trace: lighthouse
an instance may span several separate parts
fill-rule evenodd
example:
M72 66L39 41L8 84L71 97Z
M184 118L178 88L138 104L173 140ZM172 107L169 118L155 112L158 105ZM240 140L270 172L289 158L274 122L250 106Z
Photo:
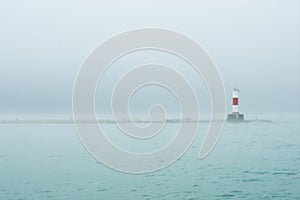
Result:
M230 121L243 121L244 119L244 115L239 113L239 107L238 109L239 101L239 91L240 93L239 89L235 88L234 87L232 94L232 113L230 114L228 114L227 120Z

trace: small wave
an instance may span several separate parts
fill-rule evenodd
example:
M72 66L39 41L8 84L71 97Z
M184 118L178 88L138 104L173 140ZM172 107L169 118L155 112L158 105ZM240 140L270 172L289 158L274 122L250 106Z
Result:
M244 179L241 181L246 182L258 182L263 180L257 178L253 178L251 179Z
M243 171L243 173L250 174L256 174L261 175L266 174L269 172L267 171L250 171L247 170Z
M287 175L288 176L297 175L297 173L293 172L274 172L273 175Z

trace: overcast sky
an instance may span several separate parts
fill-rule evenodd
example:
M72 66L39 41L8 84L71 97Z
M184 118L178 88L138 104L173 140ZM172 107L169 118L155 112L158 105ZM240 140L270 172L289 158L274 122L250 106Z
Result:
M68 0L55 0L49 1L31 0L23 1L5 0L0 2L0 100L0 109L1 115L52 114L72 114L72 90L74 81L81 64L95 47L112 36L124 31L146 27L167 28L183 33L202 45L207 51L218 67L223 78L228 98L228 111L230 112L230 102L231 90L236 85L241 89L241 108L244 113L299 113L300 87L300 2L295 0L275 0L179 1L164 1L160 0L148 1L132 0L124 1ZM152 102L151 97L165 95L160 89L149 88L143 93L137 94L134 109L143 111L144 106L149 105L142 99ZM203 99L202 104L209 102L208 94L200 77L195 77L191 70L190 79L194 87L198 92L198 98ZM173 58L168 58L152 52L138 56L139 61L150 61L151 56L162 59L186 70L186 66ZM134 56L116 65L108 76L112 77L120 72L118 66L134 62ZM106 110L105 104L98 105L100 110ZM168 102L173 102L166 97L163 101ZM207 110L207 106L203 105L203 111ZM113 79L107 77L107 83Z

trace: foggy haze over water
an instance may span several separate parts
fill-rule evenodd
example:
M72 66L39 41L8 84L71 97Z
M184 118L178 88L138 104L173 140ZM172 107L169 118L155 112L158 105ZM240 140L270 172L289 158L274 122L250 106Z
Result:
M137 199L283 199L292 200L300 198L300 139L300 1L296 0L247 0L173 1L159 0L149 1L127 0L94 1L70 0L37 1L2 0L0 7L0 199ZM110 62L108 69L103 67Z
M203 46L219 69L224 82L227 96L228 112L231 112L230 102L232 89L236 85L241 91L241 112L254 116L268 114L289 113L298 114L300 109L300 59L300 27L299 23L300 13L299 1L219 1L202 2L190 1L173 1L171 5L165 1L148 2L130 1L122 2L114 1L106 2L60 1L43 2L31 1L5 1L0 3L0 20L2 25L0 40L1 45L0 50L0 103L1 117L6 116L47 115L64 115L71 116L72 108L72 93L74 80L82 63L96 46L118 33L138 28L147 27L167 28L184 34ZM96 97L96 106L99 112L110 113L109 104L101 98L111 90L114 81L127 69L138 64L154 61L168 64L185 74L197 93L201 111L205 113L209 112L209 95L201 78L195 74L190 66L175 57L161 53L148 51L135 54L116 62L103 82L106 87L98 89ZM173 97L160 88L149 87L135 96L133 110L139 113L147 111L149 105L156 102L165 104L171 113L177 113L176 102Z

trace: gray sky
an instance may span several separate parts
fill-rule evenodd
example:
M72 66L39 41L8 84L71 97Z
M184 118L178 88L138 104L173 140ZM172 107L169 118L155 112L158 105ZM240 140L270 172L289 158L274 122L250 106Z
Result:
M228 111L230 111L230 98L232 89L236 84L241 90L241 110L245 113L299 113L300 107L300 2L295 0L278 1L274 0L251 0L240 1L236 0L218 1L171 1L140 1L136 0L122 1L90 1L66 0L41 1L35 0L21 1L11 1L5 0L0 2L0 21L1 27L0 44L0 109L1 115L52 114L71 114L72 91L73 83L81 64L91 51L100 43L121 32L133 29L147 27L166 28L180 32L190 37L204 47L217 65L223 78L228 98ZM209 110L206 105L209 101L207 92L201 79L187 70L194 88L199 92L198 97L205 112ZM152 101L151 97L165 94L159 89L148 88L149 90L136 96L137 103L134 108L141 111ZM189 67L173 59L147 52L137 57L141 62L151 58L159 58L180 68ZM116 63L107 79L107 83L120 72ZM119 63L119 66L134 62L134 56ZM103 110L107 109L105 103L97 106ZM166 97L164 102L173 102ZM109 85L105 90L109 91Z

